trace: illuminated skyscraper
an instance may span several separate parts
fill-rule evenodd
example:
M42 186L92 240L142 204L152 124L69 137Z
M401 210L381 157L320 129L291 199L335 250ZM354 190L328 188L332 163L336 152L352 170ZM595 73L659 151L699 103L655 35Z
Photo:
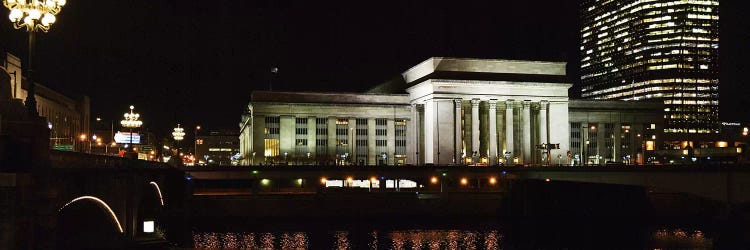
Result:
M665 132L673 134L719 133L719 69L718 65L719 51L719 0L585 0L581 6L581 97L589 99L640 100L663 100L665 105Z

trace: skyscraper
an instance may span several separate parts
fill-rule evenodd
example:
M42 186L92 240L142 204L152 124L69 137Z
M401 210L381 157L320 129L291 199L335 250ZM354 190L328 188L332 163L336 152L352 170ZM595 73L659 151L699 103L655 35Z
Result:
M585 0L581 6L581 93L583 98L591 99L640 100L663 100L665 105L665 122L664 131L669 134L702 134L719 133L719 64L719 0Z

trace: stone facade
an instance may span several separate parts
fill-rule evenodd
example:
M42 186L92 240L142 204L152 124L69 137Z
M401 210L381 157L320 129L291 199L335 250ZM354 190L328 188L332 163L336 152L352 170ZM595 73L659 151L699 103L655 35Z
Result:
M370 165L387 164L439 165L474 164L484 165L511 164L573 164L573 158L552 160L553 156L570 155L572 116L579 124L582 116L590 118L586 123L611 123L608 118L629 111L632 105L622 102L609 102L599 110L595 102L583 108L580 101L575 111L571 110L568 90L572 84L566 83L564 63L527 61L445 58L430 58L403 73L403 93L358 94L273 92L255 92L240 125L241 129L240 141L243 164L273 163L325 163ZM650 114L633 120L625 118L617 124L629 124L636 120L662 124L660 107L648 106L638 111ZM326 151L319 149L325 144ZM599 116L602 112L610 116Z

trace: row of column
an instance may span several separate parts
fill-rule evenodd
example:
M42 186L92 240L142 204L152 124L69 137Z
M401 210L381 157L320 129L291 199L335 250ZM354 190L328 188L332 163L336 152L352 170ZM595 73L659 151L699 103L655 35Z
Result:
M531 163L532 150L536 145L549 143L548 131L549 121L547 114L549 102L545 100L539 102L539 110L537 120L538 142L532 142L531 100L526 100L519 102L509 98L505 102L505 143L503 152L498 152L498 127L502 126L497 120L497 99L484 100L488 103L488 135L489 139L488 156L490 165L498 164L498 156L509 154L511 162L515 157L519 156L519 163ZM422 104L413 104L414 133L412 137L417 142L414 149L415 153L415 158L413 162L419 165L424 164L448 164L445 160L441 161L439 155L441 146L440 131L446 131L441 126L448 125L444 121L450 113L438 111L441 100L430 100ZM463 99L453 99L453 130L454 140L452 145L454 157L461 157L463 148L462 118ZM469 141L471 146L471 151L479 151L480 145L480 117L479 106L482 100L478 99L470 99L471 109L471 137ZM520 143L522 152L514 152L515 132L516 126L521 126ZM520 123L514 124L514 107L520 102ZM465 157L472 157L474 153L467 150ZM452 163L460 163L461 159L454 159ZM420 157L420 151L424 153Z

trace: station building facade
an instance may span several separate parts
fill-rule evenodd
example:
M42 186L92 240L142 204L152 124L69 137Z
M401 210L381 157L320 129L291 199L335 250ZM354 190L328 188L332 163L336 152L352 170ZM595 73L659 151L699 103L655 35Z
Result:
M596 164L642 160L649 144L653 150L663 131L663 103L630 103L618 101L602 101L568 100L568 90L572 85L566 82L565 63L530 61L448 58L434 57L422 62L403 73L397 80L377 87L367 93L254 92L240 123L240 148L242 164L425 165L570 164Z

